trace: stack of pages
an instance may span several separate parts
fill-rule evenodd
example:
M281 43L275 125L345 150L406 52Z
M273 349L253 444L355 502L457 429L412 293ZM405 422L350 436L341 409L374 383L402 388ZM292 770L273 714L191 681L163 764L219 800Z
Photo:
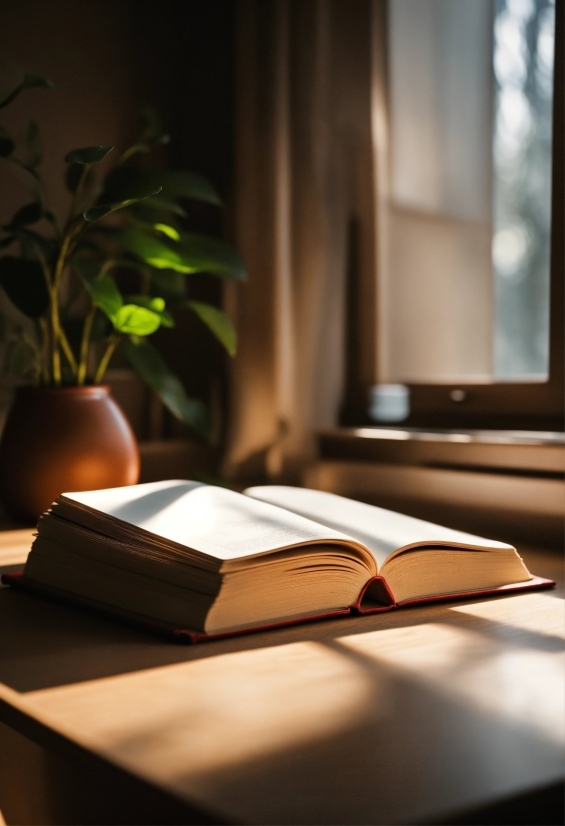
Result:
M321 491L278 486L252 487L243 494L182 479L107 490L63 494L39 520L37 536L22 575L4 577L8 583L41 591L165 630L190 641L357 611L369 613L423 601L546 586L552 583L531 576L514 547L456 531Z

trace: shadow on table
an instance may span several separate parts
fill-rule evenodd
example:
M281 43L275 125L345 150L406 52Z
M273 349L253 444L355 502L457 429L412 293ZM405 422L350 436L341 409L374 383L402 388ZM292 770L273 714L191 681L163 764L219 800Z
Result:
M180 719L175 710L135 727L135 732L113 739L112 754L127 765L141 754L164 754L178 742L190 743L190 736L201 745L195 758L188 748L170 776L174 790L188 799L212 802L218 811L228 812L234 822L331 824L420 823L505 823L504 807L514 795L522 793L523 814L511 808L514 823L556 823L551 795L540 796L548 811L538 811L538 819L529 821L532 809L525 804L524 789L537 789L558 773L562 764L562 747L558 735L524 716L515 717L511 710L489 708L465 695L464 681L455 692L440 680L428 682L425 675L405 672L355 648L343 637L332 642L318 642L320 654L330 657L335 665L334 681L343 667L352 678L330 693L300 682L300 696L292 693L293 679L289 677L286 703L293 711L287 725L280 716L278 697L244 698L224 715L225 734L202 717L206 704L195 695ZM265 701L273 707L268 742L261 739L266 724L261 712ZM477 817L498 811L499 820L465 820L467 810ZM462 664L454 659L452 671L462 670ZM213 745L199 737L204 728ZM459 812L460 822L451 813ZM313 717L321 726L312 725Z
M2 636L0 651L0 681L18 691L25 692L101 678L232 653L307 641L332 643L334 639L394 628L411 628L432 623L468 630L488 637L492 645L555 652L562 650L562 642L558 637L455 610L466 602L440 603L423 607L413 607L389 613L360 617L356 616L307 623L274 631L259 632L229 639L189 646L181 645L110 619L36 595L0 587L0 625ZM548 594L500 597L495 600L539 598Z

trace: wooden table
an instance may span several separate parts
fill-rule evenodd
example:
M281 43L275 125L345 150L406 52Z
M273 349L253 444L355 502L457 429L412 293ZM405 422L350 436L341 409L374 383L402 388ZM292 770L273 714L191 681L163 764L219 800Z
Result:
M548 553L522 552L533 572L560 579L559 590L415 608L384 615L327 621L192 647L178 646L78 610L4 588L0 590L1 651L0 656L0 753L3 757L0 805L7 822L111 822L368 823L432 823L557 822L542 819L492 820L499 801L520 797L522 808L558 794L563 775L564 622L562 557ZM25 558L31 532L0 533L0 562L13 566Z

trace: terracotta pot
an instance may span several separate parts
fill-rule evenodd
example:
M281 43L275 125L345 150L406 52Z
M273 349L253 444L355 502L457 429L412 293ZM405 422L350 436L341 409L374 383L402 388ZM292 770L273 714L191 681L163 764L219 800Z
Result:
M60 493L135 484L139 477L140 462L137 442L130 426L121 409L111 397L109 386L96 386L60 388L48 387L26 387L18 389L14 403L9 413L0 446L0 495L9 513L18 519L34 523Z

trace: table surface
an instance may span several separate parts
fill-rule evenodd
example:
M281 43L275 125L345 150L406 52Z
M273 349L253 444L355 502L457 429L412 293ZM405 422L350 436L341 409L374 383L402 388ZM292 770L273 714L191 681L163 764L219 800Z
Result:
M564 659L563 560L559 554L520 550L531 572L559 580L558 589L497 598L431 605L380 615L326 621L191 647L180 646L73 608L6 588L0 589L0 699L79 745L221 820L250 823L369 823L422 822L483 805L557 781L563 777L564 708ZM29 548L31 531L0 532L0 566L21 565Z

